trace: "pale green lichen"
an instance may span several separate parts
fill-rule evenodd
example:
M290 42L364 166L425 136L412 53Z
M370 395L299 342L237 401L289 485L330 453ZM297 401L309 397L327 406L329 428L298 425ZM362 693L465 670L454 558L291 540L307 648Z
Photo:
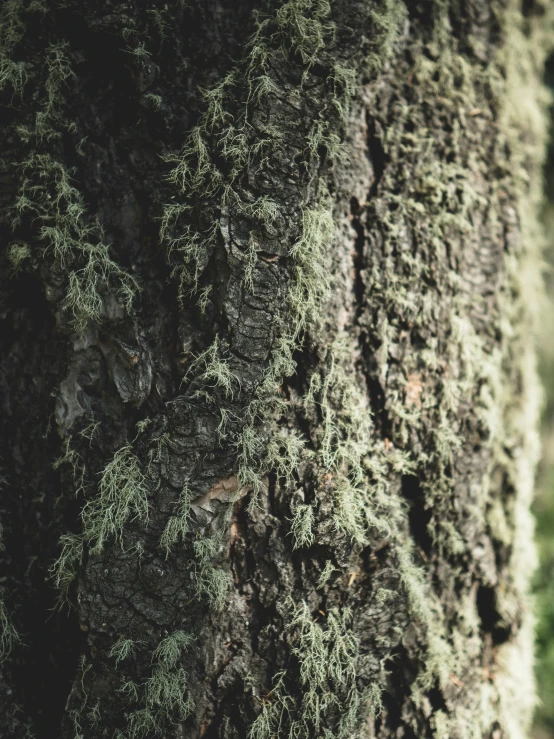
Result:
M63 100L63 89L71 78L75 78L68 55L69 46L65 41L50 45L47 51L46 62L48 73L45 85L45 97L42 102L41 108L36 115L34 133L40 143L44 138L49 139L60 135L58 129L63 122L61 111ZM28 136L25 131L24 137Z
M279 329L279 334L266 376L245 415L246 422L237 442L240 484L256 493L263 491L266 470L276 470L277 478L288 487L304 453L304 440L286 431L273 435L268 444L257 432L258 419L283 408L283 402L275 391L283 376L294 374L293 354L308 326L320 324L319 313L329 292L328 248L335 232L330 200L322 183L317 204L303 212L300 236L288 253L293 272L288 295L288 314ZM353 368L348 375L340 368L345 355L352 354L344 339L339 341L331 352L331 362L317 375L319 386L313 385L310 403L323 411L323 435L317 440L316 457L334 479L335 527L364 542L369 525L390 534L400 513L399 498L388 495L387 476L392 465L397 473L410 467L399 451L390 455L385 464L370 457L375 444L370 438L369 415L361 403ZM224 207L235 208L263 223L275 219L280 206L265 199L252 203L242 203L232 183L249 161L249 137L231 123L220 137L220 151L231 163L231 179L226 184L213 162L206 133L229 123L224 111L225 95L236 79L234 73L207 97L210 108L177 157L170 159L175 165L169 179L193 199L182 204L172 203L165 208L161 232L172 255L179 254L184 262L175 268L180 275L181 289L189 283L191 291L198 290L199 279L217 234L214 229L203 233L184 226L177 236L179 219L190 212L196 195L215 199L219 192ZM333 612L326 631L313 625L304 608L293 619L294 628L302 624L300 641L314 639L294 653L301 661L302 707L299 718L290 717L290 736L296 736L298 731L322 727L337 697L327 691L329 678L339 685L356 677L347 664L355 645L352 637L343 635L345 621ZM275 26L281 47L299 56L304 65L304 79L325 44L324 39L333 30L328 18L331 7L325 2L291 0L283 4L275 19L262 20L251 42L247 75L249 106L281 93L267 72L271 49L267 35ZM272 736L296 699L285 694L282 674L249 735L257 738ZM315 122L305 142L308 155L317 158L322 147L333 157L341 151L340 136L324 118ZM345 119L355 87L356 72L337 63L329 75L339 117ZM314 508L302 503L296 506L291 529L296 546L309 546L313 541ZM361 698L352 687L343 700L339 736L347 736L356 722ZM256 244L251 243L245 266L244 285L253 290L253 274ZM214 556L217 548L209 539L194 542L196 557ZM219 369L212 372L212 381L230 396L231 380ZM327 640L333 639L341 653L327 654ZM382 23L387 37L394 23ZM367 484L368 474L376 480L370 489ZM330 673L323 676L317 672L328 668Z
M301 438L285 429L266 441L257 430L257 421L286 405L274 390L283 377L294 373L294 351L307 328L317 333L318 317L329 290L327 256L334 229L329 200L321 184L317 202L303 212L300 237L288 254L293 277L288 297L288 316L282 321L270 365L259 393L245 414L246 424L237 442L240 484L262 492L265 472L274 469L285 488L291 484L300 460L310 458L330 477L333 500L332 524L338 532L364 544L373 529L386 536L396 552L401 579L412 615L426 626L429 647L412 693L417 704L437 679L441 686L466 663L462 648L446 627L440 604L434 599L422 570L415 566L413 544L406 536L406 517L399 492L391 490L390 481L425 467L439 472L423 485L426 506L447 509L452 490L445 471L461 445L461 434L454 420L461 403L469 401L478 382L483 385L479 412L496 440L503 421L492 416L502 364L500 357L484 356L484 346L468 318L463 296L453 302L448 319L452 335L446 356L451 374L441 382L430 457L410 454L408 433L422 422L421 408L405 401L414 377L424 369L432 375L438 371L438 349L431 342L415 354L389 405L396 446L375 438L354 363L357 347L345 333L338 335L321 367L312 374L304 401L306 410L322 416L309 456ZM200 290L200 278L218 234L217 216L201 230L179 224L190 215L196 197L213 200L267 225L279 215L279 204L266 198L242 202L233 184L253 156L247 133L226 112L226 99L236 82L235 72L206 94L207 111L179 154L167 159L175 165L169 176L181 195L190 195L192 200L165 206L161 230L180 281L181 295ZM330 611L325 628L314 621L304 605L291 616L290 628L298 640L290 653L298 660L301 691L287 691L292 675L280 673L249 735L254 739L282 736L284 721L291 736L326 728L325 722L336 723L337 736L351 736L362 699L351 687L357 646L344 614ZM432 156L432 131L419 130L409 138L404 123L415 118L408 107L384 135L385 153L418 152L420 160L411 192L399 196L391 191L386 199L384 251L392 254L404 240L406 222L415 228L434 259L442 259L448 228L469 234L471 211L484 205L484 196L473 189L467 167ZM418 326L432 320L436 306L432 291L418 289L428 272L428 260L400 250L401 274L391 258L385 271L366 276L376 301L382 297L387 316L380 317L381 348L375 358L384 373L388 362L388 347L398 342L398 315ZM440 55L438 63L419 53L414 82L453 105L478 108L483 88L463 57L438 37ZM294 0L284 3L276 19L279 43L302 60L306 74L324 46L325 34L331 31L328 3ZM190 375L198 382L197 396L212 401L215 391L231 401L240 388L216 338L213 345L194 360ZM267 70L272 51L268 35L273 20L262 21L251 45L248 69L248 105L253 106L280 92ZM224 602L227 575L213 566L221 545L215 538L198 538L194 543L197 595L219 608ZM146 707L132 714L130 736L141 736L155 729L155 708L163 699L174 708L171 665L159 670ZM307 153L314 158L323 146L331 156L340 152L340 135L324 121L316 121L305 141ZM354 71L338 66L329 74L340 116L345 118L356 77ZM460 554L465 541L451 520L431 525L430 532L435 546ZM299 503L290 529L299 547L313 543L314 508ZM162 545L167 552L188 534L188 500L183 510L169 520ZM399 27L399 3L389 3L386 12L374 19L390 46L390 35ZM227 181L215 164L209 136L216 134L230 173ZM252 244L246 261L243 285L252 290L256 245ZM437 713L433 720L436 737L444 736L454 725L446 714ZM376 596L383 603L392 596L383 589ZM529 480L529 470L524 464L517 474ZM455 293L456 275L451 274L449 286ZM278 138L268 130L268 142ZM342 718L333 718L338 705ZM222 434L227 425L222 411ZM512 604L503 605L508 616ZM374 685L374 705L379 691Z
M20 165L21 183L14 208L13 227L17 228L24 218L38 224L39 238L45 246L40 253L43 258L52 255L59 271L66 274L66 294L61 306L69 313L74 328L81 333L90 322L99 322L106 313L104 303L108 292L113 292L126 309L130 310L133 297L138 291L137 281L125 272L110 256L109 247L103 243L103 233L99 221L87 215L84 199L71 178L73 174L51 155L41 151L44 141L59 137L64 130L72 131L74 127L64 119L64 92L75 75L72 69L68 42L61 41L48 46L44 60L45 73L44 96L40 98L33 125L19 125L16 130L24 143L31 144L34 150ZM24 11L46 10L40 3L26 4L17 0L10 0L3 5L0 27L0 89L8 80L20 95L27 76L26 64L12 62L10 56L25 31L21 15ZM10 245L9 254L15 271L19 270L26 259L34 255L30 245L16 241Z
M48 154L32 154L22 165L23 179L14 208L13 227L17 227L24 218L31 218L39 224L39 238L44 245L43 257L51 253L59 268L66 272L68 282L66 295L62 303L63 308L70 313L75 330L83 331L89 323L100 321L105 313L104 296L110 288L127 310L131 309L132 299L139 289L136 280L125 272L110 256L108 247L103 241L103 233L98 221L87 217L84 199L72 182L70 174L63 165Z
M159 662L164 664L169 667L174 666L178 663L183 653L188 650L195 640L193 636L182 631L176 631L161 641L154 651L153 658Z
M415 565L413 543L404 535L402 499L390 491L389 481L399 473L414 474L423 463L428 478L422 484L426 507L437 510L428 531L438 552L459 555L467 546L452 520L438 520L438 511L448 509L453 492L447 469L464 441L456 418L461 403L473 402L475 388L482 387L476 412L488 428L498 464L513 466L499 448L513 443L506 433L506 400L513 390L500 353L490 353L468 317L470 308L453 272L448 278L453 293L450 342L445 357L451 372L441 380L433 432L431 457L409 452L409 431L421 423L422 366L431 375L438 370L437 348L431 342L410 358L414 365L406 365L405 397L398 393L388 407L399 449L375 441L354 370L348 368L348 357L356 353L345 335L336 346L326 367L313 375L305 401L307 410L317 409L323 420L310 460L317 459L334 479L336 526L363 543L369 530L376 528L395 546L401 578L412 615L427 627L427 651L413 688L413 701L420 706L426 693L434 684L445 688L451 677L466 671L479 630L465 627L461 613L455 626L446 624L442 605L430 588L423 569ZM385 133L385 152L395 158L399 152L420 151L420 165L415 179L413 196L384 193L389 204L385 251L401 250L407 221L421 241L429 244L435 259L441 262L448 228L466 234L474 230L470 213L487 206L491 197L475 190L470 181L472 175L465 163L446 163L430 155L433 145L430 131L421 130L409 137L403 122L417 120L408 106ZM497 67L483 71L472 68L444 34L447 7L437 4L437 57L417 60L415 82L432 95L441 95L442 105L461 105L467 111L481 111L486 86L495 80L497 100L504 107L506 85ZM429 262L401 252L404 273L390 260L385 274L377 261L368 286L375 298L382 293L388 316L381 318L382 344L376 360L385 368L388 360L388 346L399 341L395 315L422 329L432 320L437 301L432 293L420 290ZM528 576L530 531L528 507L536 445L531 434L514 485L518 492L518 547L514 552L514 584L501 600L506 619L511 620L525 599ZM440 711L433 719L433 731L438 738L453 730L466 737L470 724L486 732L497 714L491 706L499 699L497 689L484 687L479 716L472 719L462 710L455 719ZM521 322L522 274L528 276L519 259L507 258L507 276L518 283L511 294L519 299L510 306L501 301L501 312L528 331L528 325ZM534 371L528 336L521 336L526 380L526 415L518 428L535 428ZM271 736L275 722L287 713L286 701L278 700L264 707L257 721L255 736ZM520 736L530 700L519 695L517 705L525 710L517 716L512 701L501 698L501 711L514 736ZM528 183L527 162L522 156L520 173L508 164L510 178L515 175L515 200L525 209ZM517 140L510 139L509 150L524 151L519 140L522 123L514 111L511 125ZM536 222L536 189L530 215L520 215L525 228ZM541 130L542 112L532 112L528 128ZM248 462L258 450L252 434L247 431ZM526 56L510 54L511 64L523 66ZM527 67L519 79L532 79L536 72ZM513 10L518 35L521 14ZM531 110L540 96L534 89ZM382 591L378 599L389 599L392 594ZM283 675L279 676L277 694L281 693ZM537 258L530 254L531 274ZM514 180L500 185L511 190ZM479 500L484 512L488 498ZM509 426L517 439L517 425ZM530 54L527 40L520 42ZM500 211L492 214L500 222Z
M309 546L314 542L315 536L313 531L314 521L314 511L312 506L308 504L300 503L295 506L291 526L291 532L294 542L294 548Z
M349 609L331 609L327 614L314 619L306 603L296 605L290 600L287 605L288 612L287 633L292 641L291 653L296 659L299 671L286 670L276 674L270 694L261 700L261 710L249 730L248 739L294 738L315 735L338 739L350 739L358 726L362 704L368 714L377 714L380 709L380 690L374 683L362 694L358 688L356 680L359 655L359 643L351 628L352 615Z
M331 560L327 560L323 569L319 577L317 584L317 589L324 589L334 572L341 572L332 564Z
M28 71L24 62L18 62L12 59L15 49L23 37L25 30L25 25L22 17L24 6L22 0L5 0L0 11L0 92L8 85L12 87L14 94L22 96L24 86L28 78Z
M529 189L529 165L537 171L544 139L539 77L541 46L531 47L524 34L522 15L514 5L497 15L506 35L495 62L484 70L474 66L455 48L448 32L448 6L437 2L433 54L416 59L414 82L430 97L436 95L446 110L456 106L467 115L488 115L488 90L493 87L500 139L495 155L505 178L490 183L490 190L476 192L470 163L458 160L458 140L467 135L460 126L454 131L451 163L444 163L435 153L429 130L417 129L417 110L399 108L385 135L385 153L393 160L418 152L420 162L410 194L396 197L383 187L382 201L391 203L387 224L389 243L384 252L401 248L407 222L420 243L428 243L437 263L442 261L447 233L472 234L474 227L471 214L487 208L488 227L503 232L502 198L508 193L518 208L518 225L522 228L523 248L505 255L503 288L498 295L498 314L501 318L502 344L491 351L482 335L478 335L470 319L476 296L468 296L455 273L447 277L453 296L446 356L449 375L441 380L433 423L433 445L430 458L411 457L425 471L424 504L434 514L428 529L437 552L444 558L461 553L467 544L452 520L440 518L450 507L454 494L448 468L463 443L463 432L458 423L458 409L469 402L489 433L487 444L493 452L490 473L497 467L506 471L516 493L517 518L510 525L492 504L495 522L501 521L497 541L521 542L512 548L511 575L499 596L499 609L508 624L525 605L528 576L532 560L528 504L537 445L532 431L522 440L520 430L536 428L536 388L530 339L532 335L524 304L531 284L538 293L536 245L541 242L535 228L541 178L532 178L533 186ZM401 574L413 613L428 626L428 652L412 693L417 705L436 679L444 687L450 675L463 673L480 652L470 645L478 643L477 629L467 634L461 617L447 626L442 612L406 548L398 545ZM399 341L395 313L415 328L426 329L438 304L414 283L424 277L430 263L408 254L400 256L407 270L399 275L395 263L373 275L368 285L377 300L382 296L388 308L383 326L382 365L387 364L388 346ZM488 685L472 717L460 710L457 716L441 716L434 728L438 737L448 730L465 737L471 725L486 733L496 716L500 689ZM422 351L413 350L403 365L417 400L427 378L437 373L437 349L431 344ZM404 446L409 442L408 428L418 428L422 415L417 402L408 403L401 395L390 401L389 415L396 424L395 439ZM512 689L510 699L500 698L501 714L511 736L522 736L532 700L528 689L516 697ZM467 515L483 519L492 500L486 488ZM512 372L516 364L525 378L522 393L517 389ZM522 445L516 466L504 450ZM529 144L521 141L525 131L534 131ZM433 400L428 398L426 423ZM406 135L406 128L415 129L415 135ZM515 649L511 642L500 650ZM525 115L520 104L525 95Z
M74 485L74 495L77 497L84 491L86 482L86 469L82 458L72 445L72 437L68 435L62 444L62 448L60 456L55 459L52 465L53 469L57 470L64 465L68 465L71 469L72 477Z
M24 262L31 257L31 250L27 243L19 242L13 242L8 249L8 257L12 265L13 273L16 274L21 270Z
M304 401L307 412L316 409L323 419L315 437L317 459L332 481L334 503L333 522L336 529L361 542L365 541L369 529L374 529L391 538L399 528L403 517L401 501L389 491L390 473L410 473L411 465L408 456L400 450L391 449L387 452L385 443L372 435L372 424L364 394L357 380L354 363L357 351L345 333L338 336L330 347L327 362L311 377L309 389Z
M92 442L96 437L100 428L101 424L99 420L93 417L89 424L85 427L79 431L79 435L83 438L89 441L89 447L92 446Z
M77 575L82 562L83 552L83 537L77 534L63 534L59 540L59 545L62 549L58 559L50 566L49 571L54 583L60 594L59 598L59 602L68 602L68 595L70 586Z
M5 597L5 589L0 587L0 664L2 664L9 656L14 648L21 643L21 638L19 633L15 626L6 606Z
M320 183L318 207L306 209L303 214L301 234L289 253L293 267L293 276L288 295L288 312L286 321L282 326L265 379L247 413L247 421L239 441L239 478L243 486L251 488L255 496L263 491L263 477L268 469L277 469L279 477L284 476L288 482L297 466L299 451L297 447L294 457L274 453L271 448L281 442L272 440L267 448L255 431L260 418L267 419L269 409L276 417L281 411L282 403L275 390L283 378L292 375L295 369L293 353L308 326L317 327L321 321L320 311L326 300L330 288L328 263L329 245L333 238L335 228L331 210L331 203L324 184ZM332 30L332 25L322 21L330 12L329 4L292 1L284 4L279 13L279 34L286 47L293 35L296 40L291 45L303 57L307 71L322 46L321 39ZM342 115L346 115L350 99L355 90L356 71L341 64L335 64L329 76L337 106ZM339 152L337 132L328 128L328 122L316 122L308 135L307 150L316 157L318 147L325 145L330 156ZM252 40L252 56L250 64L250 75L257 64L264 67L271 52L263 42L264 23ZM349 483L343 486L343 523L349 515L348 528L359 530L359 523L349 500L352 489ZM390 3L386 13L394 7L394 17L399 20L403 15L399 3ZM384 55L390 54L390 46L386 44L384 36L380 36L376 44L382 43ZM391 24L385 24L388 41L392 37Z
M228 572L214 565L214 560L221 553L222 545L217 536L199 538L192 543L195 557L195 572L196 592L198 599L206 599L209 605L219 612L224 607L226 597L230 582L230 576Z
M129 445L125 445L114 454L113 458L105 467L100 478L98 495L86 502L82 510L83 538L92 552L101 552L109 539L122 543L123 528L128 521L139 520L143 525L148 519L148 485L137 458Z
M195 393L195 397L203 397L208 400L213 400L215 391L219 391L227 398L232 399L235 393L240 386L240 380L232 371L228 360L222 357L221 343L217 335L212 344L203 352L194 358L182 382L189 380L191 375L200 383L200 387Z
M137 642L132 639L120 637L112 647L108 653L108 657L114 659L116 666L122 661L133 655L137 647Z
M163 103L163 99L161 95L153 93L148 93L143 97L153 109L153 110L158 111L161 109Z
M77 575L82 562L84 543L82 535L74 533L62 534L59 540L61 551L59 556L49 568L49 574L59 592L58 606L69 602L68 595L71 584ZM56 470L65 465L70 466L74 489L74 494L77 498L84 493L87 484L86 469L82 458L72 445L72 437L68 436L63 443L61 455L53 462L53 468Z
M164 550L167 558L173 548L180 542L184 544L187 535L189 531L189 520L191 512L191 498L188 486L189 485L185 484L181 493L177 506L176 513L168 518L165 528L160 539L160 545Z
M123 731L118 731L115 736L121 739L141 739L145 737L161 736L167 721L183 721L190 715L194 707L190 692L188 675L182 664L184 658L194 641L194 637L178 629L160 641L152 655L152 673L140 686L130 680L119 689L131 703L142 703L143 707L132 711L127 720L127 728Z
M507 289L501 296L505 336L499 368L503 382L493 386L491 393L505 411L493 441L496 460L506 471L507 481L515 491L514 503L506 512L508 525L512 532L511 553L505 588L498 598L499 613L507 622L520 618L523 622L516 638L499 647L499 674L497 680L501 716L507 732L518 739L526 735L534 704L532 645L533 621L529 599L529 574L535 564L533 524L529 510L533 494L535 469L540 452L537 425L540 391L537 378L534 341L537 334L537 315L533 312L543 289L540 273L540 250L545 240L539 226L539 215L543 197L541 173L547 134L545 110L551 99L542 85L542 71L547 53L553 49L554 9L548 7L544 18L532 20L528 29L522 23L518 4L511 2L501 20L507 43L500 51L497 63L504 73L496 78L495 95L501 103L499 125L503 135L498 152L501 162L507 149L510 153L509 161L503 161L513 179L513 190L517 196L517 211L521 232L521 245L518 251L506 255ZM509 373L514 364L518 374Z
M301 434L293 430L283 430L279 433L275 433L266 446L266 462L267 468L275 472L279 481L285 488L289 488L293 482L293 471L296 470L302 458L302 453L304 449L305 441Z
M294 54L300 55L305 73L307 73L316 61L319 53L325 46L328 36L333 34L334 28L329 18L331 10L329 0L289 0L281 5L275 16L275 22L281 38L281 43Z

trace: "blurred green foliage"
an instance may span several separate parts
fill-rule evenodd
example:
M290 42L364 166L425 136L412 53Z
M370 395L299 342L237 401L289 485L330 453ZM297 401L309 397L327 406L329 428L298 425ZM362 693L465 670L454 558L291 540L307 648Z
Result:
M537 708L536 719L537 729L541 730L535 736L554 737L554 467L551 449L549 454L548 469L543 476L535 506L537 521L537 538L540 561L540 565L535 578L535 590L537 623L536 640L536 668L537 686L540 703ZM551 428L548 441L550 447L554 446L554 428ZM554 392L554 387L550 389Z
M544 257L547 302L543 308L540 344L539 368L544 389L544 401L542 419L543 455L537 482L537 491L534 506L539 564L534 580L536 624L536 675L539 703L536 711L533 735L536 739L554 739L554 330L554 124L554 104L551 108L551 139L545 170L546 199L544 217L547 239ZM546 83L554 93L554 57L550 57L546 70Z

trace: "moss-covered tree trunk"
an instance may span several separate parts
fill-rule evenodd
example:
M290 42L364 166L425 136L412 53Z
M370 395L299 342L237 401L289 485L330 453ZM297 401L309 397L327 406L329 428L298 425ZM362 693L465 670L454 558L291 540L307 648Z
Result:
M0 90L5 127L0 141L1 463L0 736L228 739L523 738L533 701L530 611L527 592L533 553L529 507L537 448L532 314L537 292L544 93L539 85L552 22L551 6L538 0L413 0L129 0L4 0L0 10Z

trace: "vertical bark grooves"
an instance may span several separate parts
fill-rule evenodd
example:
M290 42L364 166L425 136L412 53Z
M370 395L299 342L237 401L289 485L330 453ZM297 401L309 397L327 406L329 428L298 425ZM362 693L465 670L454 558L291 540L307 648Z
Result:
M528 580L532 557L529 505L536 452L536 386L529 305L536 287L540 174L544 145L542 63L551 43L552 13L541 3L441 2L314 0L90 4L8 0L0 11L0 93L9 124L1 148L0 213L2 463L0 622L0 723L9 737L196 737L215 739L524 737L532 702L530 667Z

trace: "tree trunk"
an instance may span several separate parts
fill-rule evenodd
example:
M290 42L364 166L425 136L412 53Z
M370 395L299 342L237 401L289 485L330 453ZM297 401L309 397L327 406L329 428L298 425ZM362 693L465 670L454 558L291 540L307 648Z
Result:
M533 555L530 503L537 449L532 303L537 300L541 166L544 144L542 66L551 41L552 8L538 0L402 2L398 0L170 0L166 3L5 0L0 11L0 84L6 127L1 143L1 381L3 465L0 627L0 735L4 737L179 737L213 739L524 738L533 704L532 655L528 584Z

